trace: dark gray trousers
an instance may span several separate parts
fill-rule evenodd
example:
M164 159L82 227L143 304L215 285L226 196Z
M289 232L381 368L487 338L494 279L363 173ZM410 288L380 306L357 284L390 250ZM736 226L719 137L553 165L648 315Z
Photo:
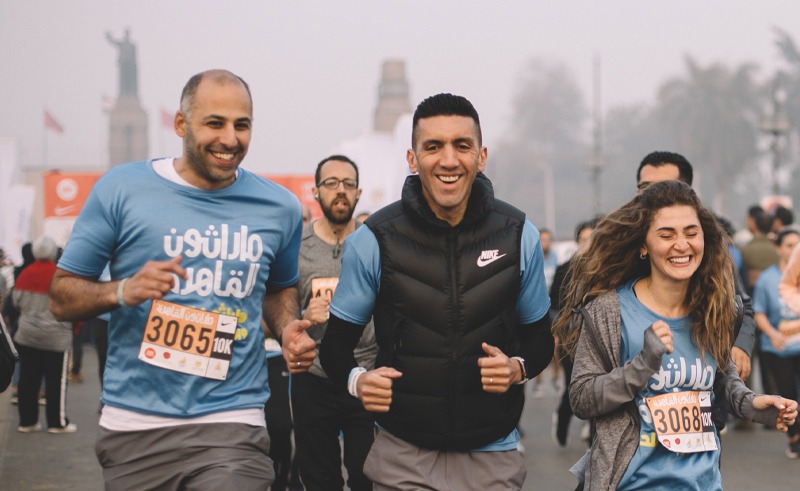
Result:
M213 423L182 425L145 431L117 432L99 427L95 450L103 470L106 491L151 490L209 490L222 491L267 490L274 480L274 469L268 456L269 439L266 428L234 423Z

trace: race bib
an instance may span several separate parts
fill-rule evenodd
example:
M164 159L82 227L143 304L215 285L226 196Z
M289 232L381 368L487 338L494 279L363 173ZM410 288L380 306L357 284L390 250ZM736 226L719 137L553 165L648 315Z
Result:
M331 300L338 284L339 278L337 277L329 277L327 278L314 278L311 282L311 292L312 298L320 297L321 296L325 297L329 300Z
M718 449L711 413L711 391L685 391L663 394L653 397L645 398L653 419L654 426L659 442L667 449L677 453L693 453L714 450Z
M188 307L160 300L154 300L147 320L138 358L149 364L178 372L219 380L226 380L232 356L234 336L237 326L237 321L235 317Z

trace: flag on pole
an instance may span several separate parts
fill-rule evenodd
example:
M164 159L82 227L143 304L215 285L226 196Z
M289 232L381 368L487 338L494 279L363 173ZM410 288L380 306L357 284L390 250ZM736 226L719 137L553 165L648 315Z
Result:
M56 133L61 134L65 131L63 128L46 109L44 112L44 124L45 128L50 130Z
M162 107L160 113L161 111L161 122L162 126L169 129L173 128L174 114L167 110Z

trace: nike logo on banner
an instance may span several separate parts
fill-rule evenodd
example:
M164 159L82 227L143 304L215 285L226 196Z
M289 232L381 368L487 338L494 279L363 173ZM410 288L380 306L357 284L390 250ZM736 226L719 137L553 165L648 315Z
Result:
M74 205L60 206L56 206L54 209L55 215L60 216L68 214L77 211L77 205L73 204Z
M498 255L499 250L483 250L481 254L477 260L477 267L483 267L507 255L507 254Z

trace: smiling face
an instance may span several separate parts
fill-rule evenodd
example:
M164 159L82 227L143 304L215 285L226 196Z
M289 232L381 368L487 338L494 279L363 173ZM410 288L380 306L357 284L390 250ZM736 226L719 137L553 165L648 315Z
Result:
M252 129L252 103L246 88L239 82L225 79L219 80L207 76L198 85L189 114L178 111L175 121L176 133L183 138L184 155L176 161L175 166L180 176L193 185L203 189L220 189L233 183L237 170L248 150Z
M486 148L481 146L475 122L471 117L449 115L428 117L419 120L415 129L415 148L407 150L407 159L410 171L419 174L424 198L435 216L453 225L460 223L463 218L473 183L478 173L484 170L488 153Z
M699 267L702 261L704 252L704 234L696 210L690 205L673 205L661 209L655 214L645 237L645 243L639 253L648 255L651 267L651 274L653 281L682 282L688 282Z

